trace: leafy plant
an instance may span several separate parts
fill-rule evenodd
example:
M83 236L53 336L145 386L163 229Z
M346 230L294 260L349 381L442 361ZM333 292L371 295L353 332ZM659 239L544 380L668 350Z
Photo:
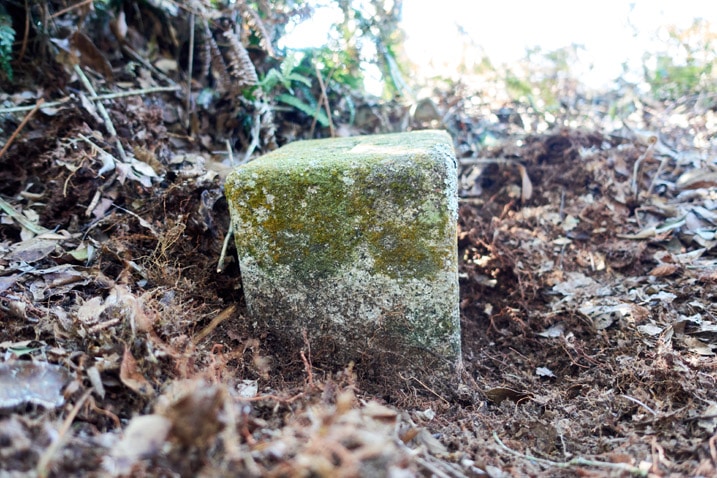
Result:
M315 118L322 126L327 127L329 126L329 122L325 112L319 107L311 105L294 96L286 94L282 94L277 97L278 101L294 107L307 115Z
M16 33L12 26L12 19L2 5L0 5L0 68L7 76L9 80L13 80L13 71L10 62L12 54L12 47Z
M691 26L685 29L679 29L673 26L667 28L668 38L665 51L645 56L643 66L645 79L650 86L654 95L661 99L674 99L689 94L700 92L714 92L717 88L715 84L714 66L717 61L717 54L715 42L717 35L712 29L710 23L701 19L696 19Z
M296 69L300 63L300 59L298 55L294 53L289 53L279 67L279 69L273 68L268 71L263 79L259 83L264 93L268 93L280 84L291 93L293 93L292 84L293 81L301 83L309 87L312 85L311 80L307 77L297 72Z
M279 85L289 93L281 93L276 96L276 100L292 107L315 119L326 128L330 122L324 110L318 106L318 102L311 92L312 80L307 76L299 72L303 58L295 53L289 53L280 65L278 69L274 68L270 69L258 84L266 95L271 92ZM295 93L295 87L302 93L301 98Z
M338 0L338 4L344 15L343 23L334 26L339 37L334 39L333 51L343 51L356 67L354 71L355 77L362 80L361 69L366 70L366 65L373 65L378 68L383 79L384 97L391 98L397 95L410 95L410 89L405 80L406 72L404 67L403 44L404 35L400 25L402 2L386 2L382 0L359 1L355 0Z
M704 77L709 77L712 71L712 64L703 65L697 64L693 60L689 60L684 64L676 64L673 57L665 55L657 55L656 60L656 66L654 71L645 70L646 80L650 85L653 92L658 98L667 99L674 99L690 93L696 92L702 82Z

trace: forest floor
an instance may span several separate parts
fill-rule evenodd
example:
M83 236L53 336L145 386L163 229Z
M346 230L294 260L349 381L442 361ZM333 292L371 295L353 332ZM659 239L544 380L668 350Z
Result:
M126 92L126 96L98 100L71 66L65 83L52 89L30 84L1 96L0 143L9 146L0 153L0 318L0 476L630 476L717 476L717 142L717 107L713 98L696 96L669 103L652 101L630 89L589 100L581 96L550 118L526 106L494 101L464 83L434 92L426 110L358 97L354 123L336 119L335 134L365 134L426 128L446 129L453 136L460 165L459 247L463 370L432 384L409 371L389 381L359 362L330 369L310 353L310 338L303 350L285 350L252 328L242 296L240 272L230 247L221 272L216 271L229 221L221 184L231 165L222 138L233 138L228 149L260 155L270 135L279 143L331 134L301 112L276 109L272 131L243 129L236 118L258 119L266 113L242 102L240 110L203 109L187 116L183 91L159 91L161 75L152 69L106 86L101 93ZM124 154L106 128L111 122ZM619 104L618 115L610 116L606 105ZM33 107L41 98L62 103ZM12 112L7 108L30 104L29 109Z

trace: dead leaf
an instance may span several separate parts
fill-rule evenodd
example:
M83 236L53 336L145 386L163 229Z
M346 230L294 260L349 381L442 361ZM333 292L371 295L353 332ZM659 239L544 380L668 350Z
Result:
M126 16L124 11L121 7L115 18L110 21L110 28L112 32L119 41L123 42L127 36L128 28L126 21Z
M506 399L509 399L517 403L526 399L528 399L533 395L529 392L516 390L506 387L495 387L484 392L487 398L492 402L496 404L499 404Z
M681 266L677 264L661 264L652 269L648 274L648 275L656 277L664 277L669 276L675 274L681 270Z
M709 169L692 169L687 171L678 178L675 185L679 190L707 188L717 187L717 172Z
M84 302L79 308L76 313L77 319L81 321L85 325L93 325L98 322L102 313L106 307L102 298L98 296L96 296Z
M210 384L202 380L185 380L187 381L176 382L160 399L157 412L169 419L171 423L170 435L182 444L205 447L211 445L214 437L224 428L224 424L220 417L220 413L225 404L228 395L226 390L223 386Z
M14 274L9 276L0 277L0 293L4 292L13 286L21 276L21 274Z
M0 363L0 409L7 409L30 403L50 409L56 408L64 404L62 389L71 377L64 367L44 362L35 362L23 360L13 360L5 363Z
M161 451L171 427L171 421L162 415L152 414L132 418L124 433L122 440L112 448L111 455L105 458L103 462L103 468L113 476L127 476L131 471L135 463L142 459L151 458Z
M555 378L554 374L549 368L545 367L537 367L536 370L536 375L543 377Z
M538 333L539 336L547 338L556 338L562 335L564 332L565 327L563 323L560 322L555 324L541 332Z
M155 394L154 390L151 385L142 374L139 369L137 362L130 352L129 348L125 344L124 352L120 369L120 379L124 385L125 385L136 393L146 397L153 397Z
M73 51L77 56L81 65L91 68L102 75L108 81L113 81L113 74L111 65L100 50L94 44L90 38L77 29L70 37L69 41Z
M689 335L685 335L678 338L679 342L691 352L703 356L712 356L716 355L715 350L714 352L713 347L697 338Z
M521 201L524 203L531 199L533 193L533 189L531 181L524 166L518 163L518 167L521 177L522 186L521 191Z
M717 402L709 401L710 404L707 408L702 415L704 418L699 419L697 423L700 427L706 430L710 435L714 435L717 430Z
M603 330L607 328L617 320L626 320L631 323L639 323L645 320L650 314L649 310L644 307L634 304L629 303L611 304L594 304L593 301L587 301L584 305L579 308L580 312L592 320L596 330Z

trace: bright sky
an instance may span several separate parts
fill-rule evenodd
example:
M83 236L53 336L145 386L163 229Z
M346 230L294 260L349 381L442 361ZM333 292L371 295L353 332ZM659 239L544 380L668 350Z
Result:
M586 46L586 61L594 65L593 71L582 79L595 86L618 77L622 71L622 63L626 61L635 68L641 64L643 53L652 48L660 25L673 24L686 29L697 16L717 24L717 3L701 0L605 0L598 2L572 0L509 0L497 1L475 0L441 0L437 3L417 0L405 0L403 7L404 27L408 36L406 46L409 57L416 63L455 69L456 61L460 59L461 44L471 41L484 50L494 63L510 62L525 56L525 48L540 45L544 51L554 50L574 43ZM462 38L456 31L458 25L467 33ZM440 8L430 8L430 4L439 4Z
M701 0L604 0L600 2L573 0L403 0L403 27L407 35L406 50L411 61L419 67L424 75L456 76L460 61L480 61L481 48L494 64L509 63L524 56L527 47L541 46L544 52L575 44L586 46L582 79L590 85L601 86L620 75L625 61L639 73L644 51L654 50L659 26L671 24L684 28L688 27L697 16L717 25L717 2ZM296 34L286 42L294 47L317 46L325 42L328 25L340 18L340 13L334 8L317 8L315 18L296 29ZM320 0L316 4L331 4L331 0ZM590 63L594 67L588 72Z

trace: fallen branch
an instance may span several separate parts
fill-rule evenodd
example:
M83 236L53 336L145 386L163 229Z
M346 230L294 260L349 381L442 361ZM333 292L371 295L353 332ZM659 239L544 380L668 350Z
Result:
M19 212L10 204L1 198L0 199L0 210L4 211L6 214L17 222L24 228L36 235L44 234L52 232L52 231L32 222L29 218Z
M127 162L127 158L126 154L109 115L102 102L97 102L97 109L104 121L107 131L115 140L115 142L120 158L123 162ZM82 70L79 65L75 65L74 70L78 75L82 83L90 94L97 97L97 93L89 80Z
M333 139L336 136L332 120L332 116L327 93L325 85L318 64L315 64L315 68L317 77L322 94L321 93L321 98L317 106L318 108L323 103L328 120L329 125L330 135ZM317 115L315 115L314 120L312 124L312 132L314 126L317 119ZM330 76L327 79L328 82L330 80Z
M0 159L8 149L16 137L34 115L37 111L44 103L44 99L40 98L32 108L31 106L31 111L25 116L19 126L15 130L0 151Z
M218 273L223 272L226 255L230 240L233 235L233 225L230 223L229 227L224 239L216 271Z
M193 63L194 61L195 33L195 17L194 13L190 13L190 20L189 31L190 35L188 52L189 56L187 68L187 81L186 98L185 107L186 117L185 119L187 128L191 123L192 101L191 95L192 91Z
M36 468L37 475L43 478L48 477L51 471L50 467L53 460L61 448L67 441L71 437L68 433L73 422L82 407L94 389L90 387L81 397L74 406L64 421L55 439L45 451L41 455Z
M120 92L89 96L88 99L91 101L100 101L108 99L113 99L134 96L138 96L160 92L171 92L180 90L182 86L176 85L174 86L156 87ZM0 114L6 114L35 110L35 105L27 106L20 106L0 109ZM41 108L51 108L60 106L74 99L71 95L56 101L44 103Z
M236 305L230 305L221 312L213 319L211 321L208 326L198 333L192 340L195 346L202 340L206 337L218 327L224 321L232 316L236 309Z
M515 456L538 463L549 466L560 468L569 468L575 466L590 466L608 468L627 472L639 476L648 476L648 471L623 463L613 463L590 460L579 457L566 462L561 462L535 457L531 455L527 455L514 450L510 448L501 441L496 432L493 432L493 438L502 449Z
M638 158L634 164L633 171L633 175L631 181L631 188L633 193L633 197L637 200L639 193L639 180L638 176L641 165L644 161L652 158L655 147L657 143L657 136L651 136L648 141L648 146L642 155ZM648 193L650 192L648 189Z

